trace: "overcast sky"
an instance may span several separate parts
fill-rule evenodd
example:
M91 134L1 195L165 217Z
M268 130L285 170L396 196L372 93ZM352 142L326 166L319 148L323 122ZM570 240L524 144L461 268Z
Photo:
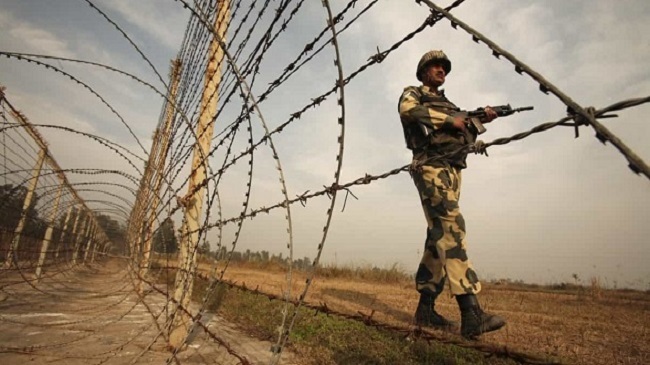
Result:
M574 273L585 282L596 276L606 285L650 289L650 181L631 172L624 157L610 144L602 145L587 126L575 140L573 128L559 128L506 145L489 148L489 156L471 156L463 177L461 208L468 226L468 251L480 276L488 279L509 278L542 283L571 281ZM452 13L536 70L581 105L601 108L618 101L650 95L649 55L650 3L644 0L467 1ZM397 114L397 102L404 86L416 85L415 68L421 54L431 49L444 49L454 65L445 85L447 96L464 110L486 105L535 106L535 111L496 120L481 137L486 142L565 117L566 107L553 96L543 94L529 77L517 74L510 63L494 58L486 46L474 43L469 35L443 19L355 78L345 89L345 143L341 184L367 174L378 175L411 162ZM388 266L397 263L406 271L415 271L422 251L426 225L415 188L408 174L404 173L367 185L353 188L342 213L344 193L339 195L323 256L325 263ZM165 91L154 72L113 26L82 0L38 1L3 0L0 6L0 50L61 56L103 63L133 74ZM0 84L7 87L7 98L35 124L57 124L102 136L145 158L145 154L117 116L84 88L58 74L26 62L2 57L0 61ZM339 110L334 96L274 137L291 197L332 184L336 164ZM93 2L126 31L166 80L170 61L178 53L190 14L178 1L112 1ZM377 49L386 50L414 29L428 16L427 8L409 0L382 0L339 37L344 74L355 72ZM54 61L55 65L92 86L121 115L147 151L160 114L163 99L144 86L102 69ZM259 106L271 129L333 86L337 76L332 46L326 49ZM259 95L324 27L327 15L320 1L307 1L264 59L252 93ZM138 172L114 153L86 138L50 129L41 130L61 167L118 169L137 176ZM292 208L295 257L314 257L326 216L328 198L318 198ZM237 250L265 250L287 254L285 213L280 211L245 222ZM646 162L650 161L650 106L646 105L618 113L620 118L601 120ZM280 187L269 148L256 151L251 209L281 202ZM239 215L245 191L247 165L243 163L229 170L219 187L225 219ZM223 245L231 242L234 226L224 230ZM344 23L371 1L359 1ZM247 136L239 136L234 148L246 149ZM106 187L132 201L132 195L123 189ZM347 2L331 1L336 14ZM70 176L71 181L87 181L90 176ZM233 110L240 109L240 100L231 100ZM207 235L211 242L216 241L216 230ZM133 158L132 162L141 170L144 163Z

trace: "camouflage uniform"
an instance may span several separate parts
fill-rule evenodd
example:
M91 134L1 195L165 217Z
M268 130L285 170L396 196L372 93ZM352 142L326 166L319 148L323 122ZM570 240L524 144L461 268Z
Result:
M419 292L436 296L443 290L445 279L449 282L451 295L475 294L480 291L481 285L467 256L465 238L465 223L458 206L461 184L461 170L466 167L467 151L461 148L476 137L453 127L453 119L450 115L459 110L456 106L447 99L441 90L438 94L427 86L410 86L405 88L399 102L399 112L408 148L413 151L414 163L422 166L411 172L419 193L428 227L424 253L416 275L416 287Z

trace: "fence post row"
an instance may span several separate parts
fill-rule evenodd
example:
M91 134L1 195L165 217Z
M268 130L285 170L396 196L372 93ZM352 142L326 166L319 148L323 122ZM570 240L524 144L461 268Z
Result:
M15 120L33 140L39 149L37 160L32 170L32 177L24 183L29 184L24 200L18 224L14 230L12 238L4 265L7 268L18 265L18 253L23 232L26 226L30 207L34 199L35 191L38 185L43 165L46 161L56 173L60 179L60 183L55 201L53 210L48 218L47 227L41 242L41 248L35 274L37 279L41 277L44 263L47 258L47 252L53 237L54 227L57 223L56 219L64 189L68 188L80 206L76 211L72 232L66 236L70 223L74 205L72 203L67 210L58 244L56 248L54 258L58 260L62 246L65 250L65 259L68 260L68 249L65 239L72 240L74 246L72 255L73 263L76 263L81 242L85 238L90 238L90 219L94 220L93 237L106 237L102 229L93 218L90 212L69 182L53 157L49 153L46 142L40 134L21 112L15 109L7 99L4 93L4 88L0 87L0 103L7 107ZM86 211L87 219L84 220L81 216ZM86 226L80 229L80 224Z

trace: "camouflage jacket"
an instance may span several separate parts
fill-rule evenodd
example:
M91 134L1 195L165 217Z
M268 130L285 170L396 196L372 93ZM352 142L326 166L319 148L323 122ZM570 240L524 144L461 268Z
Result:
M407 147L413 151L414 159L420 161L429 160L426 164L439 167L450 165L461 169L467 167L466 163L467 151L454 152L467 144L470 138L461 131L453 127L454 119L450 116L461 109L448 100L441 91L438 95L427 86L410 86L405 88L400 98L398 107Z

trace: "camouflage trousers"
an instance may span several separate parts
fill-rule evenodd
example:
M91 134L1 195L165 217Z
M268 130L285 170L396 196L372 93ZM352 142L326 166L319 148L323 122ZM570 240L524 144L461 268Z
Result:
M466 232L464 219L460 212L458 203L460 195L461 181L461 170L453 167L442 167L422 166L421 170L412 172L413 179L419 192L422 205L428 226L424 252L416 276L416 289L420 292L428 293L436 296L440 294L444 288L445 280L447 280L452 295L475 294L480 291L481 285L467 255L465 238Z

